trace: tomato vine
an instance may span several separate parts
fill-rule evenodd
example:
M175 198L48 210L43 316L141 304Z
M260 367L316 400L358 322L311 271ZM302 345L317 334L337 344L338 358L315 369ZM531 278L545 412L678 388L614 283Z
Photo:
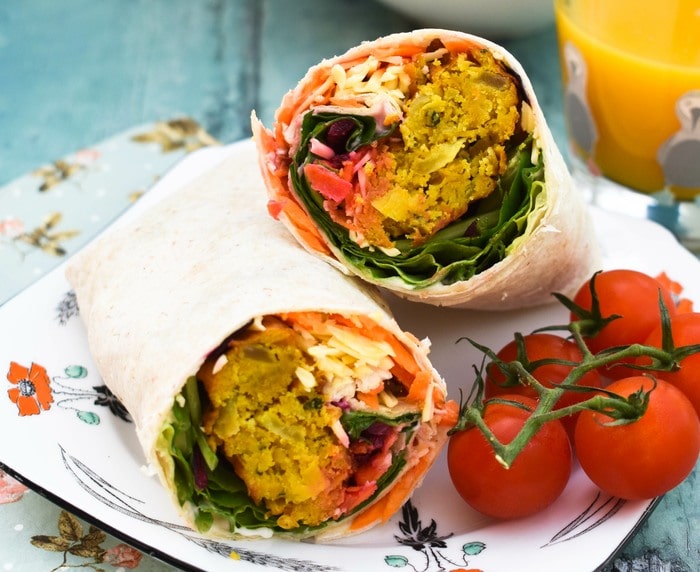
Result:
M579 363L551 358L528 363L523 357L509 362L503 362L493 350L469 338L463 338L485 355L480 366L474 366L476 379L468 398L461 403L458 421L449 433L453 434L475 426L491 445L497 460L505 468L510 467L521 452L545 423L587 410L603 413L612 419L611 424L625 424L640 419L645 413L654 384L650 389L640 389L628 396L623 396L599 387L591 387L577 384L587 373L645 356L650 362L628 366L643 372L672 372L678 370L683 359L700 351L700 343L675 347L671 330L669 310L660 293L658 302L662 331L661 348L639 343L623 346L615 346L593 353L586 342L586 337L593 336L607 325L621 317L614 314L605 316L601 311L595 286L597 272L589 281L593 302L590 310L582 308L563 295L555 293L555 298L579 318L564 325L546 326L535 331L564 331L580 347L582 358ZM508 443L501 442L485 422L484 374L486 358L497 365L507 376L515 377L535 390L538 396L537 404L516 436ZM546 387L530 372L537 367L545 364L559 364L573 366L570 372L561 383L553 387ZM556 405L566 391L595 392L593 396L578 403L557 409ZM516 333L515 340L522 340L522 334ZM492 398L487 402L502 401L502 398Z

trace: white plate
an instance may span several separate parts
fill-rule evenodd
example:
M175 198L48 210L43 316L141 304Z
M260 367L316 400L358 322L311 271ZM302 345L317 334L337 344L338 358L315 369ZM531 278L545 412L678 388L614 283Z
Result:
M276 540L224 542L205 538L183 527L159 482L143 470L144 459L131 424L106 392L88 351L84 330L61 265L0 308L0 370L9 371L12 361L37 373L45 368L54 399L49 408L36 415L20 415L18 406L9 399L10 379L3 376L0 397L0 465L61 506L162 560L188 570L222 570L251 571L266 569L309 572L406 570L427 571L471 569L487 572L591 571L608 561L655 505L653 501L624 502L600 493L578 468L560 499L547 510L531 518L509 522L493 522L470 510L453 490L442 457L402 512L385 524L365 534L326 545ZM558 304L503 314L441 309L393 299L389 300L402 327L432 341L432 361L445 377L453 397L472 383L472 365L481 361L477 351L457 339L466 336L497 349L518 332L565 321L566 313ZM697 304L700 299L700 262L680 246L669 232L654 223L621 217L596 210L593 214L604 253L604 267L630 267L654 274L664 271L687 288L683 294ZM207 149L188 156L123 216L128 218L251 142L247 141L226 147Z

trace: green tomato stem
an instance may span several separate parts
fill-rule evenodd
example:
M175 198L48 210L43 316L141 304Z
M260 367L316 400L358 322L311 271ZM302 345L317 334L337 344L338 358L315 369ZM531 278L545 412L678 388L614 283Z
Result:
M537 405L513 440L506 444L501 442L484 421L484 411L488 404L484 402L483 362L477 373L475 386L472 390L471 400L461 407L458 421L451 433L472 428L480 431L493 448L496 459L506 468L510 467L520 453L544 424L586 410L597 411L608 415L615 424L632 423L644 415L652 389L646 391L642 389L626 398L603 389L581 386L577 384L589 372L623 361L644 356L649 358L649 365L624 365L639 371L640 376L649 371L674 371L680 368L680 361L689 355L700 352L700 343L676 348L672 339L668 312L660 298L661 319L663 334L662 348L638 344L613 348L594 354L590 351L585 342L584 333L592 330L591 321L600 320L604 325L616 317L601 318L597 308L593 315L564 326L555 326L541 330L567 330L580 348L582 359L577 365L565 360L538 360L538 366L548 362L572 366L571 372L557 387L546 387L536 379L520 361L501 363L494 351L469 340L472 344L511 373L516 374L521 383L531 386L538 395ZM565 391L577 391L596 392L593 396L574 405L557 409L556 405ZM570 309L570 300L557 296ZM523 406L512 401L514 406Z

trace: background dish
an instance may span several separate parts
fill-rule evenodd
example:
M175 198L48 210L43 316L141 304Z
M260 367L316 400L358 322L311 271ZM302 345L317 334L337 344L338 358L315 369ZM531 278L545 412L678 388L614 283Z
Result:
M105 390L90 358L83 330L61 265L0 309L0 365L5 368L14 361L39 375L44 367L52 389L53 403L39 415L21 416L15 404L0 396L0 429L7 437L0 442L0 457L4 466L53 499L106 530L165 561L189 570L222 570L231 567L230 558L236 559L237 570L277 569L315 571L406 568L423 570L471 568L494 572L518 566L518 571L560 570L564 561L568 570L590 571L603 564L620 546L653 506L652 502L621 502L603 495L578 471L558 503L531 519L503 523L491 522L468 509L452 488L442 458L405 509L384 526L359 536L325 546L276 540L227 543L207 540L183 528L157 480L142 471L143 459L127 415ZM514 333L561 321L564 312L557 305L500 314L434 308L388 298L401 326L419 336L432 338L432 361L447 380L452 396L471 382L469 371L481 358L467 344L455 342L466 334L487 345L499 346ZM687 287L683 294L697 303L700 299L700 263L663 228L646 221L624 218L595 210L594 216L606 267L626 266L654 274L664 271ZM173 169L123 216L132 216L251 141L195 152ZM19 330L15 324L31 325Z
M509 0L378 0L382 3L405 15L415 19L420 25L456 29L493 39L518 38L541 30L554 21L553 3L548 0L520 0L516 2Z

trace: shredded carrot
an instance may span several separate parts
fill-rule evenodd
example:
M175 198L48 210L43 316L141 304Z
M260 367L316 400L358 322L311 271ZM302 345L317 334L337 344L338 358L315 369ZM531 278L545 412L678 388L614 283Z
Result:
M366 405L373 410L379 410L379 402L378 395L374 393L358 392L356 395L358 399Z
M288 177L288 171L286 167L277 165L273 167L267 164L261 158L260 163L270 199L268 206L268 213L277 220L283 215L295 228L302 242L312 250L325 255L331 255L330 249L323 239L321 234L309 216L302 208L285 184ZM274 154L277 143L276 139L269 130L265 129L260 122L253 122L254 135L263 151L263 155Z
M420 458L417 464L408 469L394 484L385 496L354 518L350 526L350 530L357 530L365 528L373 524L378 521L385 522L394 514L399 510L412 491L416 484L427 470L430 466L431 462L427 455Z
M368 337L374 340L380 341L384 340L385 336L387 333L385 329L381 327L372 319L367 316L359 316L359 320L363 327L363 333Z
M367 317L363 316L360 318L364 327L363 332L369 338L379 341L383 341L389 344L394 352L393 358L396 366L391 370L397 379L409 389L416 375L420 370L411 352L392 334Z
M408 400L420 402L425 399L427 389L432 379L432 373L421 370L411 352L391 333L378 325L369 318L362 316L360 318L364 328L362 332L369 338L387 343L392 347L394 364L391 372L397 380L409 390ZM414 388L417 381L418 385Z
M673 280L664 272L663 272L655 277L657 281L670 290L676 299L676 314L693 312L693 302L686 298L681 298L680 296L683 291L683 286L678 282Z
M475 50L480 48L476 44L468 40L460 38L451 39L449 38L440 39L449 52L466 52Z
M395 364L390 371L395 378L406 388L408 389L413 381L414 377L412 374L398 364Z
M357 324L352 317L347 317L340 314L331 313L331 314L310 311L308 312L302 311L300 312L290 312L282 314L283 319L291 322L308 331L322 334L327 333L327 325L330 323L342 328L343 327L355 331L359 330ZM361 329L358 333L364 333Z
M381 382L374 388L369 391L363 392L358 392L357 395L358 399L364 403L369 407L374 410L379 409L379 395L384 389L384 384L385 383Z
M353 178L354 174L354 168L355 164L351 161L344 161L342 164L342 168L340 172L340 176L346 181L351 182Z
M294 312L280 315L284 320L294 323L310 331L322 332L329 321L339 326L354 328L364 335L373 340L388 342L405 361L407 367L411 369L410 373L401 367L408 382L408 391L407 400L423 402L432 385L432 372L420 370L415 360L408 350L389 332L380 326L369 317L363 316L346 317L339 314L327 315L315 312ZM427 471L432 463L432 456L424 455L398 479L384 497L354 518L350 526L351 530L362 530L378 521L385 522L397 512L411 493L416 484ZM436 405L434 421L442 427L452 427L458 421L459 407L455 401L445 401L445 395L435 386L433 396ZM357 392L357 397L371 409L377 409L379 405L379 394L385 388L383 383L369 392ZM367 467L366 473L360 476L366 480L373 478L372 467Z
M399 342L395 337L387 332L386 340L392 347L395 353L394 360L402 368L409 373L415 376L418 372L419 368L413 356L404 345Z
M436 408L435 413L435 419L438 425L452 427L457 423L459 415L459 404L453 400L448 400L442 408Z
M433 384L433 403L436 408L441 408L445 406L446 398L444 391L439 387Z
M329 68L317 68L313 70L313 76L314 82L321 82L313 84L313 89L309 89L304 91L292 92L296 97L292 103L293 107L290 109L290 113L291 122L296 117L301 115L314 106L322 105L328 102L328 97L335 82L333 78L328 72Z
M431 386L432 382L432 374L428 371L419 371L415 376L411 385L406 400L419 403L425 401L427 393Z
M386 496L386 502L383 508L382 515L382 522L386 522L392 515L398 511L408 497L415 486L430 467L432 460L429 455L425 455L419 459L418 463L406 471L406 472L392 488Z
M312 188L319 192L325 199L329 199L339 203L345 200L352 191L353 187L351 182L336 172L317 163L309 163L304 166L304 173Z
M329 317L325 314L317 312L305 312L292 312L281 314L282 319L304 330L318 334L322 334L326 332L326 322L328 321Z
M322 238L318 230L313 224L308 216L298 204L292 200L287 200L281 203L282 211L290 223L295 227L303 242L311 249L322 254L331 255L330 250Z
M267 209L268 213L273 219L278 220L279 216L283 209L282 205L278 201L270 200L267 204Z
M679 295L683 289L682 285L678 282L671 279L666 272L662 272L654 278L674 294Z
M412 44L405 44L403 45L396 45L373 48L371 52L372 56L379 60L387 58L400 56L406 58L410 58L425 51L424 46ZM356 65L359 65L367 61L367 54L364 53L351 60L346 60L341 63L346 70Z
M306 77L303 81L307 88L300 92L295 91L289 92L283 100L282 106L278 109L276 119L278 125L290 124L297 113L305 111L301 106L303 102L308 100L310 95L314 94L321 88L329 76L329 67L315 67L310 69Z
M365 393L369 393L377 396L383 391L384 391L385 386L383 381L376 386L372 389Z

